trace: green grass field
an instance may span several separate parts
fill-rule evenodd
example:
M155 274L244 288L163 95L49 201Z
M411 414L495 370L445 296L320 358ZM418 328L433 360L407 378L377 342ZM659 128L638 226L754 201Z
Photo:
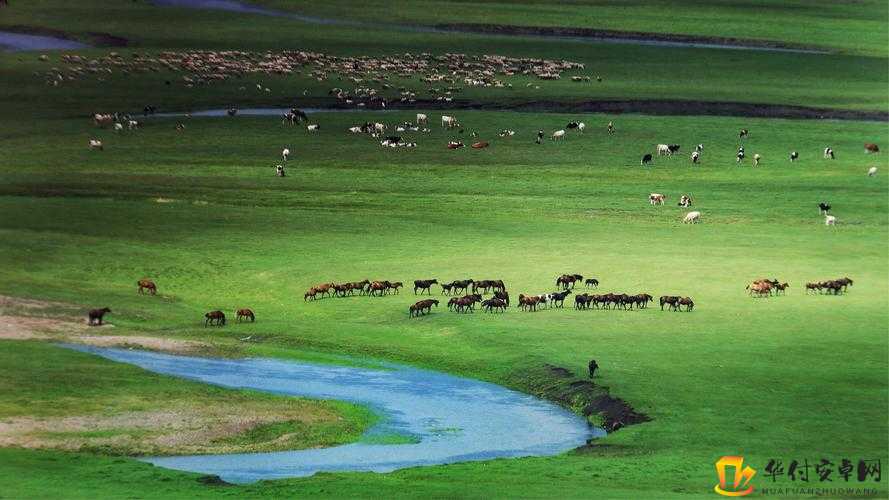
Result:
M409 469L386 474L327 474L234 487L200 483L197 475L166 470L107 453L0 448L0 497L419 497L714 498L714 461L736 453L758 469L757 489L770 486L763 469L769 459L889 459L887 372L889 311L889 162L884 154L864 155L863 143L889 144L886 122L456 111L463 125L493 143L489 149L448 151L445 142L462 136L439 129L416 135L417 149L389 150L345 130L366 120L409 121L415 112L321 113L310 118L323 126L318 135L282 126L278 117L193 118L177 133L174 119L149 118L141 131L117 133L95 129L87 116L96 110L137 109L149 101L168 109L287 104L306 87L304 102L323 102L329 83L274 79L272 95L244 94L236 88L255 80L189 90L163 86L164 75L47 87L30 73L43 65L33 54L0 54L0 104L9 110L0 120L0 294L112 309L113 334L196 340L217 345L225 354L330 360L345 353L356 362L396 361L473 377L548 397L545 363L566 368L582 377L590 357L603 367L596 382L653 420L621 430L586 448L555 457L500 460ZM355 30L299 27L291 44L338 54L385 54L413 45L436 53L477 44L473 51L604 61L610 87L592 96L563 80L540 90L550 100L646 96L816 105L884 111L888 108L886 59L879 49L884 21L848 49L871 56L763 54L530 41L477 36L461 38L368 31L365 43L355 44ZM696 301L695 312L564 310L457 315L441 307L425 318L407 319L414 294L302 301L307 286L326 281L502 278L513 296L549 292L562 272L598 277L601 291L689 295ZM160 377L35 342L1 342L4 373L2 417L34 415L48 408L69 415L84 411L95 389L127 381L105 397L110 407L125 408L126 393L148 396L165 387L181 398L223 398L229 392ZM160 14L143 3L105 5L113 14L102 30L135 40L130 50L191 47L280 49L274 32L290 25L287 21L260 17L222 30L223 14L170 10L159 29L146 29ZM85 32L103 3L88 1L66 8L47 0L16 10L8 24L30 24ZM62 389L49 378L27 385L28 373L39 380L51 365L92 384L71 407L48 405ZM257 313L257 323L204 329L203 312L251 306ZM805 295L804 283L849 275L856 283L843 296ZM744 286L760 276L791 283L786 297L748 298ZM341 411L348 429L326 438L351 441L370 417L361 410L324 402ZM572 119L586 122L587 133L534 145L536 129L556 130ZM681 143L683 153L642 169L638 158L659 143ZM684 225L677 198L687 192L703 215L701 225ZM665 55L681 60L649 82L633 77L639 65L662 69ZM496 102L535 98L517 84L518 96L479 92L469 98ZM295 153L286 178L275 178L273 168L284 145ZM156 298L136 294L135 280L148 276L159 284ZM739 128L750 128L745 165L735 164ZM830 201L839 225L827 228L816 206ZM697 142L705 145L701 166L692 166L687 155ZM739 79L739 65L764 68L756 78ZM669 195L665 207L648 205L651 191ZM855 481L884 497L887 483ZM809 42L773 27L765 36ZM860 23L828 18L838 29L859 29ZM86 149L91 136L105 141L105 152ZM828 144L837 152L833 161L820 157ZM518 132L510 139L496 137L506 127ZM618 127L614 137L604 131L609 119ZM802 153L799 162L787 161L792 149ZM763 155L761 167L750 166L755 153Z

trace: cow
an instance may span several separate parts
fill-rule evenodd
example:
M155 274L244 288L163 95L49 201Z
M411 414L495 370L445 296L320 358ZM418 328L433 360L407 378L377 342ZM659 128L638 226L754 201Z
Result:
M538 130L535 142L539 145L540 143L541 145L544 135L544 131L542 130Z
M94 309L88 312L88 325L93 326L102 326L103 322L104 315L111 312L111 309L107 307L99 309Z
M652 162L652 155L650 154L646 154L642 157L641 161L641 165L643 166Z
M462 141L449 141L447 145L448 150L449 149L457 149L465 147L465 146Z
M823 158L826 159L831 159L831 160L835 159L834 151L833 151L831 147L826 147L823 152Z
M664 155L665 156L669 156L673 153L670 149L669 145L665 144L658 144L656 147L656 152L658 156Z
M649 196L649 201L651 205L663 205L666 198L666 195L658 193L651 193Z
M739 134L739 139L748 137L749 135L749 130L745 128L744 129L740 129Z
M799 156L799 153L796 151L792 151L790 154L790 161L791 163L797 160Z
M471 145L471 148L476 149L482 149L486 148L490 145L488 142L484 141L478 141L480 142L476 142Z
M690 207L692 204L692 199L687 195L682 195L678 204L678 206L686 208Z
M444 128L451 129L459 126L459 124L454 116L441 115L441 126Z
M104 148L103 144L101 140L94 139L90 139L88 144L90 150L104 150Z
M281 153L283 162L287 162L288 161L290 154L290 152L289 148L284 148Z
M609 135L613 135L615 132L615 128L613 122L614 121L609 121L609 123L607 125L607 130L609 134Z
M285 169L283 165L279 164L275 166L275 175L278 177L285 177L286 175Z
M819 211L819 215L827 215L831 209L831 205L827 203L823 202L818 203Z
M866 155L867 154L877 153L879 152L879 148L877 144L871 143L865 143L864 146Z
M426 114L418 113L416 115L416 122L417 126L424 126L428 125L428 118Z
M566 134L565 130L561 129L552 133L551 138L552 141L560 140L564 138Z
M321 129L319 124L307 124L306 127L306 131L310 133L316 132Z
M759 165L761 159L761 155L757 153L758 154L754 154L754 162L753 166L755 167Z
M678 152L679 151L681 146L677 144L669 144L668 147L670 154L671 155Z
M699 161L700 154L698 151L694 151L691 156L691 160L693 164L697 164Z

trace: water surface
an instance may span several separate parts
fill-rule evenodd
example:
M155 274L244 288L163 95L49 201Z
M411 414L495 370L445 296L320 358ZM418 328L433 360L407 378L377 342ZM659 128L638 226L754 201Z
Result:
M265 479L308 476L318 472L361 471L388 472L403 468L500 458L556 455L585 444L592 437L604 435L603 431L591 429L584 419L554 404L493 384L432 371L386 363L387 370L257 358L229 359L190 357L134 350L68 345L73 349L95 354L115 361L132 364L153 372L194 380L229 388L258 390L277 394L349 401L369 406L384 417L384 421L367 432L364 442L326 448L266 453L164 457L149 457L142 460L167 468L217 475L228 482L245 483ZM373 444L375 436L393 434L410 438L411 444Z

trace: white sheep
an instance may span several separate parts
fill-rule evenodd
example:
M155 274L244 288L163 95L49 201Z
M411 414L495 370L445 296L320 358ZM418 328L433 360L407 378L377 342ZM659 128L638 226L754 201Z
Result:
M578 122L577 130L581 133L583 133L585 129L585 124L584 122L580 122L579 124Z
M289 157L291 152L290 152L289 148L284 148L281 153L283 161L286 162L288 161Z
M867 173L868 176L871 177L875 176L877 174L878 168L874 166L874 167L869 168L868 172Z
M560 140L564 138L566 134L565 130L560 130L554 131L551 137L551 140Z
M701 212L697 211L692 211L687 213L683 220L683 223L696 223L700 220Z
M826 215L825 218L825 225L828 226L832 226L836 224L836 217L831 215Z
M89 148L92 150L99 149L97 150L102 150L104 149L102 141L94 139L90 139L89 142Z
M755 167L759 165L761 159L761 155L757 153L758 154L754 154L754 162L753 166Z
M657 155L660 156L660 155L671 156L672 152L667 144L658 144L656 147Z

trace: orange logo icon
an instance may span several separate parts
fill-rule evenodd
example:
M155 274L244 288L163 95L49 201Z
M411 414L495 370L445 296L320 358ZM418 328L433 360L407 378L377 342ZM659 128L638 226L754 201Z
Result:
M737 456L723 456L715 464L719 480L719 484L714 487L714 491L721 495L733 497L739 497L748 495L754 490L753 486L748 486L751 479L756 475L756 470L748 466L743 466L743 457ZM726 482L726 470L729 466L734 468L734 480L730 488Z

